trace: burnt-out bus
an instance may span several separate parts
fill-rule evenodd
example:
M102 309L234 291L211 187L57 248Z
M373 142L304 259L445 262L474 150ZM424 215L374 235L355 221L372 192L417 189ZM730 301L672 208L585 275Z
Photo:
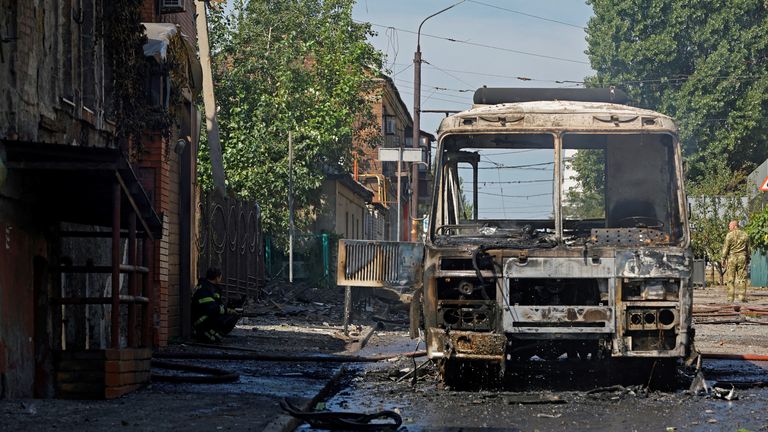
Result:
M445 118L440 125L435 169L433 203L425 249L421 307L429 358L439 360L446 381L458 379L456 371L477 366L502 365L506 362L563 359L607 360L628 364L670 368L690 351L693 335L691 324L692 288L689 282L692 261L681 155L676 126L672 119L659 113L626 105L626 94L615 89L480 89L475 94L473 108Z

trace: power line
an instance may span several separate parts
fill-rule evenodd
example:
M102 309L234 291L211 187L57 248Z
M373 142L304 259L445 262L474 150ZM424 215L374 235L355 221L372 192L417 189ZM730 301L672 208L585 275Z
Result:
M506 8L491 4L490 4L475 0L468 0L469 2L500 10L502 10L521 15L537 19L560 24L572 27L583 30L587 30L585 27L570 23L540 16L531 14L524 12Z
M393 78L403 72L407 70L413 66L412 62L411 64L408 64L407 66L396 73L393 74L392 77ZM397 64L395 63L391 64L394 66Z
M476 169L525 169L534 167L538 167L548 165L553 165L555 162L542 162L540 163L535 163L519 165L502 165L498 164L494 166L486 167L479 167ZM474 169L471 167L459 167L459 169ZM488 163L497 164L494 162L485 162ZM550 169L543 169L546 170L552 170Z
M443 71L445 71L466 74L489 77L511 79L523 81L540 82L563 84L571 84L576 83L583 84L584 80L558 80L542 79L532 78L525 76L518 76L488 73L473 71L443 68ZM410 64L398 64L396 63L392 65L407 66ZM430 63L428 66L433 67Z
M478 191L479 194L509 198L528 198L553 195L553 192L536 194L526 195L509 195L486 192Z
M517 184L534 183L538 183L553 182L553 179L548 179L525 180L509 181L478 181L478 185L483 184L483 185L488 184ZM471 180L464 183L467 184L475 184Z
M478 212L480 217L487 215L485 214L492 215L502 214L506 217L507 213L524 215L529 214L538 214L547 215L547 216L551 215L551 211L546 210L530 211L518 211L514 210L498 211L485 211L479 208Z
M423 82L422 89L433 89L439 91L454 91L460 93L466 93L474 90L453 89L425 84ZM411 82L406 80L396 79L395 81L402 84L397 85L414 90ZM453 98L459 99L463 102L467 103L468 99L461 96L456 96L448 94L443 94L443 96Z
M462 83L471 87L472 85L450 73L431 63L425 60L422 60L422 62L431 66L441 72L458 81Z
M554 208L551 203L547 205L527 205L523 206L515 205L514 208L517 209L542 209L537 211L547 210ZM478 210L485 211L504 210L504 208L498 207L483 207L478 207Z
M679 74L673 76L608 82L604 85L615 85L613 86L640 84L660 83L669 84L676 84L694 77L699 79L749 81L768 78L768 75L734 75L704 76L696 76L692 74ZM523 76L506 75L464 70L443 68L444 71L497 78L513 79L522 81L545 82L560 84L585 84L584 80L572 80L568 79L558 80L542 79ZM406 64L397 64L401 66Z
M434 97L431 99L447 102L452 102L457 104L461 104L466 107L467 105L471 105L471 100L462 98L458 96L454 96L449 94L444 94L440 93L442 98L438 98ZM413 95L414 87L400 84L397 88L404 88L412 91L403 91L402 93ZM446 98L456 98L454 99L444 99Z
M479 43L459 40L454 38L433 35L422 33L421 36L462 44L507 52L547 59L575 63L589 65L589 62L541 54L512 49L510 48L502 47ZM417 34L417 32L403 29L391 26L387 26L371 22L366 22L372 26L383 28L393 28L397 30L412 34ZM363 21L353 20L358 23L367 23Z

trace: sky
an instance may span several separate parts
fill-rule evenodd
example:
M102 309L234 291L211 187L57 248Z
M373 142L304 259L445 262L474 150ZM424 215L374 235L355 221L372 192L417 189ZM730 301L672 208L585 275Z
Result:
M471 107L474 90L485 85L492 87L571 87L594 73L584 52L587 48L584 29L593 11L582 0L549 0L536 2L520 0L467 0L453 8L429 19L421 30L422 73L421 110L464 110ZM386 55L385 66L412 114L413 107L413 57L416 46L416 32L421 21L430 15L457 2L459 0L359 0L352 12L354 20L370 22L377 35L370 38L370 42ZM548 218L552 211L552 183L537 183L542 178L551 178L551 171L530 171L496 170L487 165L481 173L480 219L513 217L523 219ZM530 164L545 160L531 153L494 157L496 165ZM435 135L443 114L422 113L420 128ZM466 187L471 187L470 172L460 172ZM507 182L509 175L524 182L518 184ZM481 166L494 162L483 160Z
M485 85L492 87L552 87L573 86L577 84L557 81L582 81L585 77L593 74L586 55L585 27L592 13L591 7L579 0L550 0L542 1L506 0L468 0L430 19L422 26L421 47L423 61L421 101L422 111L439 109L462 110L470 107L474 90ZM416 46L416 32L421 21L430 15L457 2L449 0L358 0L353 10L353 19L372 23L377 35L370 38L370 42L387 56L385 64L409 110L413 109L413 57ZM421 117L421 129L434 134L443 115L423 113ZM457 42L436 38L431 36L453 39ZM531 78L529 82L515 77Z

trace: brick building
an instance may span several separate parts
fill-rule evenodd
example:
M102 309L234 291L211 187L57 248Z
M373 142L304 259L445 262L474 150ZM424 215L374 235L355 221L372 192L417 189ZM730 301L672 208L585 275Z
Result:
M198 194L196 188L196 159L200 125L198 112L193 103L195 87L200 85L202 78L195 56L197 35L194 19L195 8L194 0L184 0L184 8L164 9L157 0L144 0L140 18L145 24L150 42L159 40L158 49L176 42L183 46L188 67L181 73L192 86L178 89L174 100L157 101L161 106L175 110L178 121L174 126L170 137L157 132L148 131L143 140L146 149L145 156L138 162L140 177L145 188L150 191L154 206L163 217L163 237L157 242L155 253L159 258L155 281L157 288L157 310L159 319L155 342L161 346L166 345L170 337L189 336L189 307L191 292L195 284L197 252L194 242L197 232L196 210L198 206ZM157 71L153 79L173 85L167 72L163 70L164 59L156 53L148 53L145 46L145 54L155 54ZM161 98L165 88L162 84L155 94Z
M115 397L147 381L151 348L180 333L183 321L183 291L189 292L195 265L192 242L195 202L194 176L198 120L192 101L200 78L195 46L192 0L186 1L186 10L162 15L156 0L147 0L136 14L118 14L123 1L0 0L0 163L0 397ZM146 108L142 133L122 134L132 125L125 115L128 106ZM124 58L144 66L144 54L149 59L144 70L116 62ZM127 82L114 78L127 70L135 72L135 79ZM115 45L120 39L133 41L130 46ZM140 26L140 21L163 24Z
M381 222L371 222L385 225L385 240L396 240L397 212L397 162L382 162L378 160L378 147L358 144L363 156L356 162L353 176L359 181L374 192L375 214ZM411 148L413 120L392 79L382 74L374 78L375 86L370 98L374 117L377 122L378 132L382 138L379 145L386 148ZM411 210L410 164L403 162L401 168L401 190L400 197L402 214L400 223L401 231L400 239L406 241L411 240L412 218L417 218L425 212L430 203L431 189L431 170L427 167L430 163L430 143L435 140L434 136L422 131L422 146L425 155L424 164L419 165L420 180L419 196L420 209L416 212Z

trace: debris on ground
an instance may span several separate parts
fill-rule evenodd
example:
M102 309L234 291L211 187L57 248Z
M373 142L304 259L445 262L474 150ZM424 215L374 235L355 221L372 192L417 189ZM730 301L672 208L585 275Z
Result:
M250 300L244 307L244 323L258 323L266 321L282 321L321 325L329 327L342 322L344 308L344 287L320 286L300 281L292 283L281 281L269 282L261 291L258 298ZM408 304L403 301L403 296L383 289L377 290L368 289L356 295L352 310L352 322L380 322L389 324L408 325Z
M397 412L386 410L370 414L365 413L318 411L302 411L290 403L287 399L283 399L280 404L281 408L292 416L307 422L313 428L332 430L382 431L387 430L397 430L402 423L402 417ZM382 424L381 420L387 421Z
M716 386L712 388L711 394L713 398L718 399L723 399L728 401L737 400L738 398L735 392L735 387L732 386L730 390Z
M620 400L627 396L640 397L647 397L649 392L648 388L644 386L638 385L625 387L621 385L614 385L607 387L602 387L590 390L586 392L587 396L594 399L605 400Z

